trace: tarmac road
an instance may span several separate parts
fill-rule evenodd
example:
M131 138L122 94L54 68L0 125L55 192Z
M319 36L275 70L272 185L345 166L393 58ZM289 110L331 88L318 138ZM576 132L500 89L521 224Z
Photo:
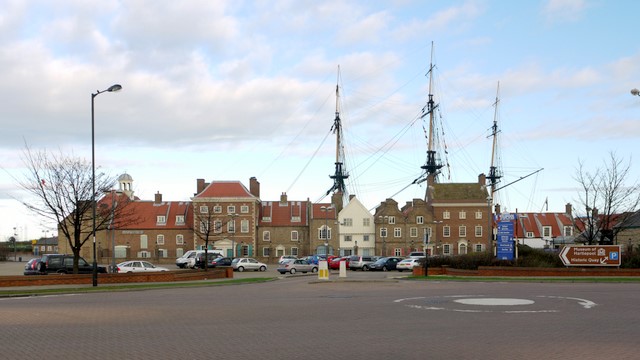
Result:
M317 359L637 359L640 331L640 313L636 310L640 299L640 284L578 283L502 283L389 280L381 281L341 281L319 282L312 277L295 275L271 282L226 286L97 293L0 299L0 358L13 359L41 358L88 359ZM384 273L358 273L357 276L379 276Z

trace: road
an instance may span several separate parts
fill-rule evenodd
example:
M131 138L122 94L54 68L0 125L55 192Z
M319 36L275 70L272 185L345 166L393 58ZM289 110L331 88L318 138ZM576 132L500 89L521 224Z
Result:
M590 283L501 283L394 280L387 278L391 273L349 273L350 277L340 280L332 274L333 281L318 281L316 276L289 276L272 282L225 286L13 298L0 298L0 357L10 359L40 358L95 359L317 359L637 359L640 330L640 313L636 310L640 299L640 284Z

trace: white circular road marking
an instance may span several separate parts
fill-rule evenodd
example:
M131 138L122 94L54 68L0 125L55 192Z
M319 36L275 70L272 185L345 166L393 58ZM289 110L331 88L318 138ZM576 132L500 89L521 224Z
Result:
M552 300L542 307L552 306L552 308L542 309L529 308L528 306L536 304L536 301L528 299L508 298L491 298L480 295L452 295L448 296L420 297L405 298L394 300L395 303L401 303L405 306L415 309L472 313L489 313L493 312L506 313L554 313L560 311L553 308L553 300L571 300L576 302L585 309L590 309L596 306L597 304L589 300L577 298L556 296L536 296L538 299Z
M507 306L526 305L530 305L536 303L532 300L521 299L507 298L467 298L465 299L460 299L454 300L454 302L467 305L497 306Z

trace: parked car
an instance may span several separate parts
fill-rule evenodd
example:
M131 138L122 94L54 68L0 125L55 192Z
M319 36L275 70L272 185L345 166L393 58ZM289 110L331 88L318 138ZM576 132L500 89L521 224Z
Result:
M157 266L147 261L131 260L133 261L128 261L122 262L116 265L117 272L120 273L148 272L155 272L168 271L169 269L162 267Z
M221 253L207 252L207 259L205 263L205 254L204 252L200 252L195 255L193 268L199 268L203 269L206 263L208 268L209 267L213 267L211 265L214 260L222 256L219 254Z
M407 270L412 271L414 267L419 266L421 265L419 259L409 258L405 259L401 261L396 265L396 269L400 272Z
M65 254L48 254L43 256L40 260L41 264L40 266L43 273L49 274L53 273L62 274L73 274L73 262L74 256ZM79 257L78 262L78 274L89 274L93 273L93 265L88 263L83 257ZM99 273L107 273L106 267L102 266L98 266L97 269Z
M365 271L369 270L371 264L375 262L377 259L377 257L371 256L354 255L349 258L349 269L352 270L357 270L359 269Z
M412 259L424 259L425 257L425 253L423 252L411 252L407 257L407 258Z
M210 262L209 267L213 268L218 267L227 267L232 265L232 259L229 257L219 257L214 259Z
M282 274L289 272L290 274L294 274L297 272L307 273L308 272L316 273L318 270L318 265L314 264L310 264L302 259L298 259L296 260L290 261L280 265L277 270L279 272Z
M41 259L39 258L31 258L25 265L24 271L23 274L26 275L42 275L46 274L41 270Z
M395 270L398 262L402 261L404 259L400 257L384 257L379 259L370 265L369 269L373 271L384 271Z
M286 261L284 260L297 260L298 258L296 256L292 255L284 255L280 257L278 261L278 264L282 264Z
M184 268L188 266L189 260L189 259L194 257L197 253L197 251L195 250L190 250L186 252L181 256L176 259L176 265L180 268Z
M331 260L329 263L329 268L332 269L339 269L340 267L340 263L341 261L345 261L345 265L348 270L349 266L349 262L350 256L344 256L342 257L336 257L332 259Z
M237 271L242 272L246 270L263 271L267 271L267 265L263 263L259 262L253 258L234 258L231 265L233 269Z
M196 269L196 258L198 254L204 254L206 250L195 250L195 254L187 259L187 264L186 262L185 267L194 269L195 267ZM209 249L211 250L207 250L207 253L213 254L217 254L217 256L223 256L223 254L222 250L216 249L217 250Z

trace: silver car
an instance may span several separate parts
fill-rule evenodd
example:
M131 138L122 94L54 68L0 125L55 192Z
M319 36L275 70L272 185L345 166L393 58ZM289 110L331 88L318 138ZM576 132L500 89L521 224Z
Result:
M297 260L290 261L280 264L277 270L279 272L282 274L289 272L290 274L294 274L297 272L307 273L308 272L316 273L318 270L318 264L310 264L306 261L301 259L295 259Z
M251 258L234 258L231 264L232 268L237 271L242 272L246 270L261 271L267 271L267 265L263 263L259 262L255 259Z

